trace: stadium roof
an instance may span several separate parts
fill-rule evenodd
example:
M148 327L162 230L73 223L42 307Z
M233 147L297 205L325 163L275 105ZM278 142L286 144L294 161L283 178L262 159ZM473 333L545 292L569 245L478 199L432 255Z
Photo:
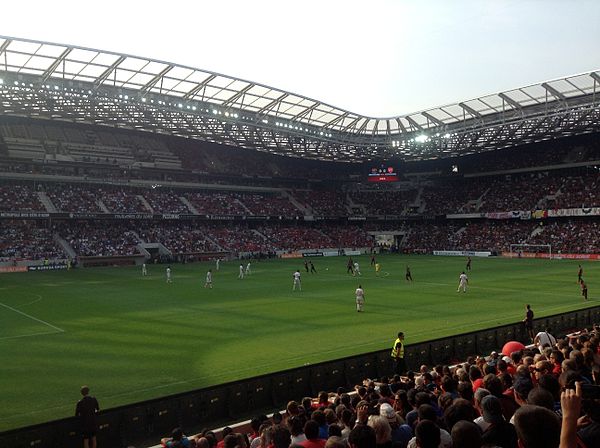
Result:
M396 158L415 160L454 156L520 145L526 143L597 131L600 120L600 71L575 75L396 117L368 117L290 92L213 72L146 58L86 48L0 36L0 114L70 121L127 128L181 136L281 154L321 159L354 161Z

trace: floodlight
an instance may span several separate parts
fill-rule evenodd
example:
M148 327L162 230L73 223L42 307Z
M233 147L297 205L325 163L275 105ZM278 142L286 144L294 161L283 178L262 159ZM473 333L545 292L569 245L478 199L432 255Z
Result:
M0 78L0 84L3 84L4 82L2 78Z
M146 98L142 98L141 101L145 103L146 102Z
M418 135L420 136L415 137L415 141L419 143L423 143L427 141L428 139L428 137L424 134Z

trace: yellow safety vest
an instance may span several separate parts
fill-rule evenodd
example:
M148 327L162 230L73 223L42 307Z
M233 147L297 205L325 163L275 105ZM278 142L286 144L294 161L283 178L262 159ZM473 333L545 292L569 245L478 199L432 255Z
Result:
M394 358L403 358L404 356L404 343L398 338L394 341L394 345L391 353L391 357ZM399 343L400 344L400 348L398 351L397 347Z

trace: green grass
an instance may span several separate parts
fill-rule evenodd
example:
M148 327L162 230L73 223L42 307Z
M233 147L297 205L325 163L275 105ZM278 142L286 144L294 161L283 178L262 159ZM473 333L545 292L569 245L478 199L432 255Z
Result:
M592 300L583 303L576 283L577 261L474 259L468 294L456 293L458 274L464 269L465 259L423 256L381 256L382 275L377 279L367 257L359 257L363 274L359 280L345 273L345 258L314 259L318 275L302 274L303 292L291 292L293 270L302 266L301 260L277 260L253 263L253 275L237 281L238 262L221 263L221 272L214 272L214 290L203 289L205 271L214 264L173 265L173 284L165 284L164 266L149 266L150 277L142 278L139 268L103 268L0 275L0 398L0 431L72 415L81 384L89 384L103 408L107 408L256 375L390 347L397 331L404 330L407 344L517 321L524 316L524 305L529 302L538 317L598 304L593 292L599 266L589 261L583 265ZM360 281L366 293L365 313L355 312L354 291ZM411 265L414 283L404 282L405 264Z

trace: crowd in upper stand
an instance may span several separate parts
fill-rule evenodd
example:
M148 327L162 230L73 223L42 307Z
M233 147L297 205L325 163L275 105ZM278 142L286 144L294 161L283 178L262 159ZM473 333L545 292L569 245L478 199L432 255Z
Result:
M524 211L543 209L593 207L600 205L600 171L588 169L581 171L518 174L477 178L442 179L409 189L380 191L303 190L299 189L283 190L279 192L261 192L209 190L197 191L183 189L127 187L91 184L37 183L16 182L0 184L0 211L48 211L37 196L44 193L58 211L67 212L169 213L188 214L194 213L182 198L186 199L199 214L281 216L311 215L333 217L356 215L433 216L458 213Z
M0 185L0 211L47 211L39 199L32 187L24 185Z

